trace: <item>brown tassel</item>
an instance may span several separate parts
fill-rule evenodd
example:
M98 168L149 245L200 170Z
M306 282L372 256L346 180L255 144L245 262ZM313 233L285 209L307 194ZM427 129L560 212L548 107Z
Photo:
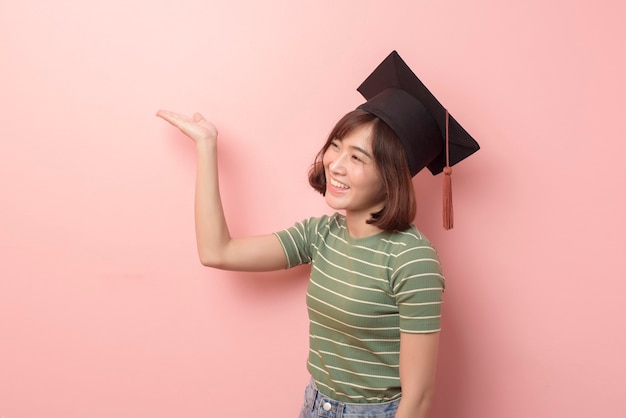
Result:
M452 170L450 166L449 149L449 114L446 108L445 114L446 118L445 123L445 141L446 165L443 170L444 175L443 196L443 227L448 230L453 228L453 215L452 192L451 178Z
M453 229L453 213L452 190L451 177L452 173L452 169L448 166L443 169L444 176L443 179L443 226L446 230Z

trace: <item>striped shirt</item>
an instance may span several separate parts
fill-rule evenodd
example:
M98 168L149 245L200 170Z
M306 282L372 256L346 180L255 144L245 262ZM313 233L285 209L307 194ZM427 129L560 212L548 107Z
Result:
M439 332L444 282L437 253L430 242L413 226L402 232L382 232L366 238L356 239L348 235L345 215L336 214L304 220L285 230L276 233L284 249L290 267L302 264L311 264L311 274L306 296L310 323L308 368L321 393L342 402L363 403L386 402L400 397L399 364L400 332L415 333Z

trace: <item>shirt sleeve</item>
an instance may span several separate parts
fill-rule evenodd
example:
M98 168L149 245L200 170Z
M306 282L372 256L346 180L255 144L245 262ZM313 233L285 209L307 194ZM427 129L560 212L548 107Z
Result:
M441 314L445 282L441 269L439 258L433 246L427 241L417 241L414 245L397 255L394 270L391 277L392 290L395 296L399 311L401 332L422 333L436 332L441 329Z
M303 264L310 264L312 259L312 247L311 243L314 232L317 228L318 219L314 218L309 218L297 223L291 227L274 233L280 242L287 258L288 264L287 268L291 268Z

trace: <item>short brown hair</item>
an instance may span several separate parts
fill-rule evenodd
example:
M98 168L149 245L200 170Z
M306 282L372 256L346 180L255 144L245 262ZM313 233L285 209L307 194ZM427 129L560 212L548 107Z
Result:
M407 229L413 222L416 212L415 194L405 152L399 138L391 128L379 118L367 112L357 109L345 115L333 128L326 142L317 155L309 171L309 183L315 190L324 195L326 191L326 180L323 159L324 154L334 139L342 139L357 127L367 124L372 124L372 140L373 156L382 181L386 197L385 206L379 212L373 213L367 222L385 231L399 231Z

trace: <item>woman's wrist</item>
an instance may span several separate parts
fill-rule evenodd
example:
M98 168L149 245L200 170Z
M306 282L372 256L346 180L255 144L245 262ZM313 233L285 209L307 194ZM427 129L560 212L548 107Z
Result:
M195 141L196 142L196 146L199 151L214 151L217 147L217 137L206 137L204 138L200 138Z

